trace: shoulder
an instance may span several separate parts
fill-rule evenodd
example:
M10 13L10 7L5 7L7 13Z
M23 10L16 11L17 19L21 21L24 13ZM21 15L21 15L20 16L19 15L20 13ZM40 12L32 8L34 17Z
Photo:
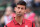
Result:
M37 15L35 13L31 13L31 15Z
M27 19L25 19L25 24L32 27L35 27L35 23Z
M27 25L31 27L32 27L32 21L31 21L27 19L25 19L25 25Z
M1 23L4 23L4 16L2 16L1 19Z
M32 21L28 19L23 19L27 22L32 22Z
M25 23L28 24L32 24L32 21L27 19L25 19Z
M7 27L13 26L11 25L14 24L13 19L11 22L7 24Z

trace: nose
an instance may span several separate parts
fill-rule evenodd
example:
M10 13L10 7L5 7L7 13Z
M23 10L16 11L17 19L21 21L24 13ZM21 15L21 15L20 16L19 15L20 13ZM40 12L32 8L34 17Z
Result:
M21 8L20 7L19 12L21 12Z

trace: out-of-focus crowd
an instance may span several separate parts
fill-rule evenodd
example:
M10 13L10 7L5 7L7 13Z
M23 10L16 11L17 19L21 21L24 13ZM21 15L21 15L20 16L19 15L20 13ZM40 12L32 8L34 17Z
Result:
M26 7L27 5L26 10L26 11L24 15L24 18L30 20L35 23L35 27L40 27L40 0L0 0L0 27L4 27L6 25L11 22L16 15L14 10L16 6L16 4L20 1L25 1L27 3Z

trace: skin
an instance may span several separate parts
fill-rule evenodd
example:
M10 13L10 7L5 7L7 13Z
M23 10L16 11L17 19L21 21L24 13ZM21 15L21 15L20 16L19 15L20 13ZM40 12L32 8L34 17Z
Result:
M40 0L34 0L35 4L37 2L40 2Z
M26 13L30 13L31 12L30 8L27 8L26 11Z
M14 0L15 2L16 3L17 3L21 0Z
M16 10L15 8L16 14L15 20L21 25L22 23L23 18L25 11L25 6L23 5L17 5Z
M5 15L10 15L12 12L12 7L10 6L6 8Z

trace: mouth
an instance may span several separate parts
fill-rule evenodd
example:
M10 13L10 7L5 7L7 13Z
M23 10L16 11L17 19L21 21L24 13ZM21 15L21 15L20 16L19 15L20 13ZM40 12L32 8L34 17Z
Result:
M18 13L17 16L22 16L22 14L20 13Z

